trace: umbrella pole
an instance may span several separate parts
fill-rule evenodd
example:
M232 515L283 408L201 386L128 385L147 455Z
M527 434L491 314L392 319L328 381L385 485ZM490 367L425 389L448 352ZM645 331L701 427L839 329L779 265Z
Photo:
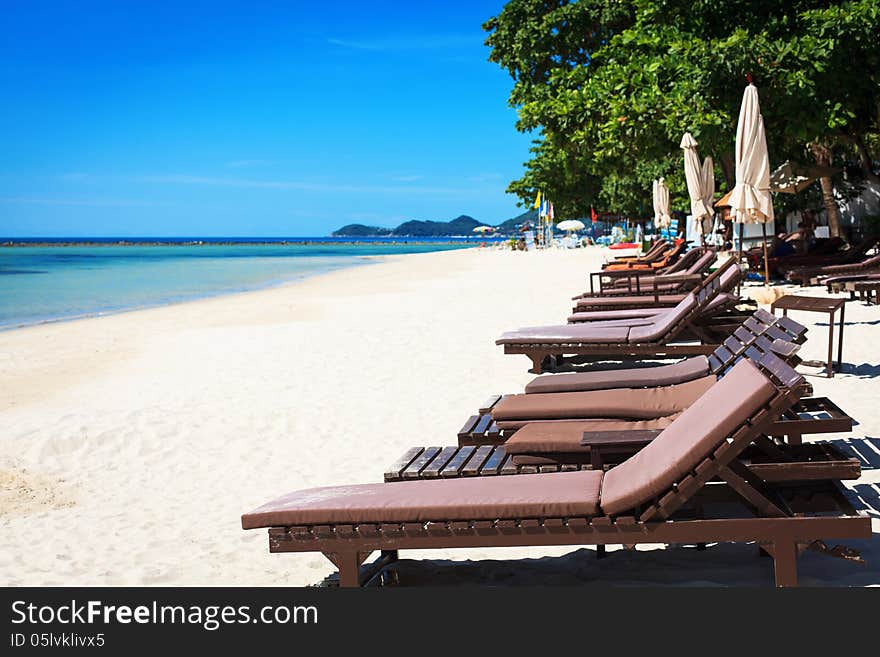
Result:
M765 276L765 285L769 286L769 272L768 253L767 242L766 223L762 221L763 243L764 264Z
M743 223L738 223L738 229L739 241L738 239L737 267L741 269L742 254L743 232L744 232ZM740 291L741 284L742 283L738 282L737 287L737 295L739 295Z

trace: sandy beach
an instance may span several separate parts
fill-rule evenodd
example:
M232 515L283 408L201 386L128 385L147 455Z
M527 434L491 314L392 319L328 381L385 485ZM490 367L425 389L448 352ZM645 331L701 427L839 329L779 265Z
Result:
M335 569L319 554L268 555L265 531L241 531L239 515L289 490L311 486L381 481L383 469L411 445L451 445L464 419L491 393L518 392L531 378L525 356L505 356L493 340L501 332L518 326L563 323L572 302L604 257L602 248L521 253L477 249L397 256L275 288L140 311L0 332L0 583L7 585L304 585L317 583ZM638 553L617 553L602 562L571 548L437 551L410 554L432 562L400 566L416 582L690 584L770 584L770 563L755 556L754 546L724 545L705 550L640 548ZM803 368L818 395L828 395L860 422L850 436L828 436L860 454L864 473L851 492L871 509L876 540L857 544L867 561L864 566L809 552L800 559L799 572L802 585L880 585L880 418L875 411L880 394L879 310L856 301L847 305L843 372L828 380L815 368ZM826 316L795 314L810 330L803 356L823 360L828 346ZM503 560L455 566L450 560ZM822 287L797 292L824 295Z

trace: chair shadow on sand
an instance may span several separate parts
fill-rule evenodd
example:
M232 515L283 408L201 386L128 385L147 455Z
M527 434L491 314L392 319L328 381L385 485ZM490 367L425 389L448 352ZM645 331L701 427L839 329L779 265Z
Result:
M864 321L844 321L844 327L850 326L867 325L871 326L880 324L880 319L876 320ZM817 322L814 326L828 327L829 325L827 321L822 322ZM835 331L839 326L839 320L835 320Z
M580 548L561 556L473 561L457 561L449 559L401 559L383 572L380 579L384 584L394 586L455 586L506 587L542 585L557 586L735 586L760 587L773 585L772 565L769 559L761 558L754 544L724 544L709 544L704 550L691 545L641 546L636 551L609 545L605 558L597 559L594 547ZM865 563L858 563L807 549L798 559L799 579L801 586L863 586L880 584L880 536L876 532L871 539L846 541L845 545L858 551ZM828 440L848 457L858 459L864 472L880 470L880 438L868 437ZM880 519L880 483L862 483L846 488L846 496L855 507L873 518Z
M709 544L705 549L683 545L633 550L608 548L605 558L597 559L594 548L581 548L561 556L502 560L456 561L446 559L400 560L382 575L384 583L394 586L489 586L496 587L535 586L735 586L760 587L773 585L772 561L762 557L754 544L724 544ZM880 536L875 534L871 540L847 541L846 546L857 550L865 563L858 563L808 550L798 558L799 582L802 586L862 586L880 583Z
M836 368L837 373L851 375L860 378L875 378L880 376L880 365L876 365L865 363L857 365L845 362L837 369Z

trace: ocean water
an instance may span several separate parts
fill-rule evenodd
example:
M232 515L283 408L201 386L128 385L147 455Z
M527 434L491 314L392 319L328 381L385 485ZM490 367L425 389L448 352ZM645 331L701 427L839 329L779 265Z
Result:
M34 246L29 245L0 248L0 330L46 322L111 313L266 287L346 267L362 266L374 261L364 256L413 253L461 248L474 245L473 241L401 243L382 241L354 244L331 240L317 240L304 243L212 243L188 244L178 240L167 240L163 243L119 245L108 239L106 244Z

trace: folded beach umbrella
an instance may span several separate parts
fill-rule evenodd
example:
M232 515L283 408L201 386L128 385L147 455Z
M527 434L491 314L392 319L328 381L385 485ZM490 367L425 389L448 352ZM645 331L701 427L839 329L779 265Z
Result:
M737 128L735 152L736 169L736 184L730 196L731 213L733 221L740 224L739 256L741 260L742 248L742 223L760 223L763 230L764 242L765 278L769 285L766 238L766 223L775 221L770 189L770 171L765 132L759 104L757 88L750 82L744 92Z
M691 203L691 212L696 230L701 236L706 234L711 228L707 228L705 224L713 217L711 202L714 191L714 185L713 164L711 158L706 158L701 166L699 156L696 148L698 144L690 133L686 131L679 146L684 150L684 166L687 185Z
M655 214L654 223L657 228L668 228L671 224L671 216L669 213L669 207L670 197L668 188L665 184L664 178L653 181L653 205Z
M708 156L704 159L702 169L703 193L703 203L710 211L710 216L703 221L704 234L710 232L713 227L713 220L714 216L713 201L715 190L714 165L713 159Z

